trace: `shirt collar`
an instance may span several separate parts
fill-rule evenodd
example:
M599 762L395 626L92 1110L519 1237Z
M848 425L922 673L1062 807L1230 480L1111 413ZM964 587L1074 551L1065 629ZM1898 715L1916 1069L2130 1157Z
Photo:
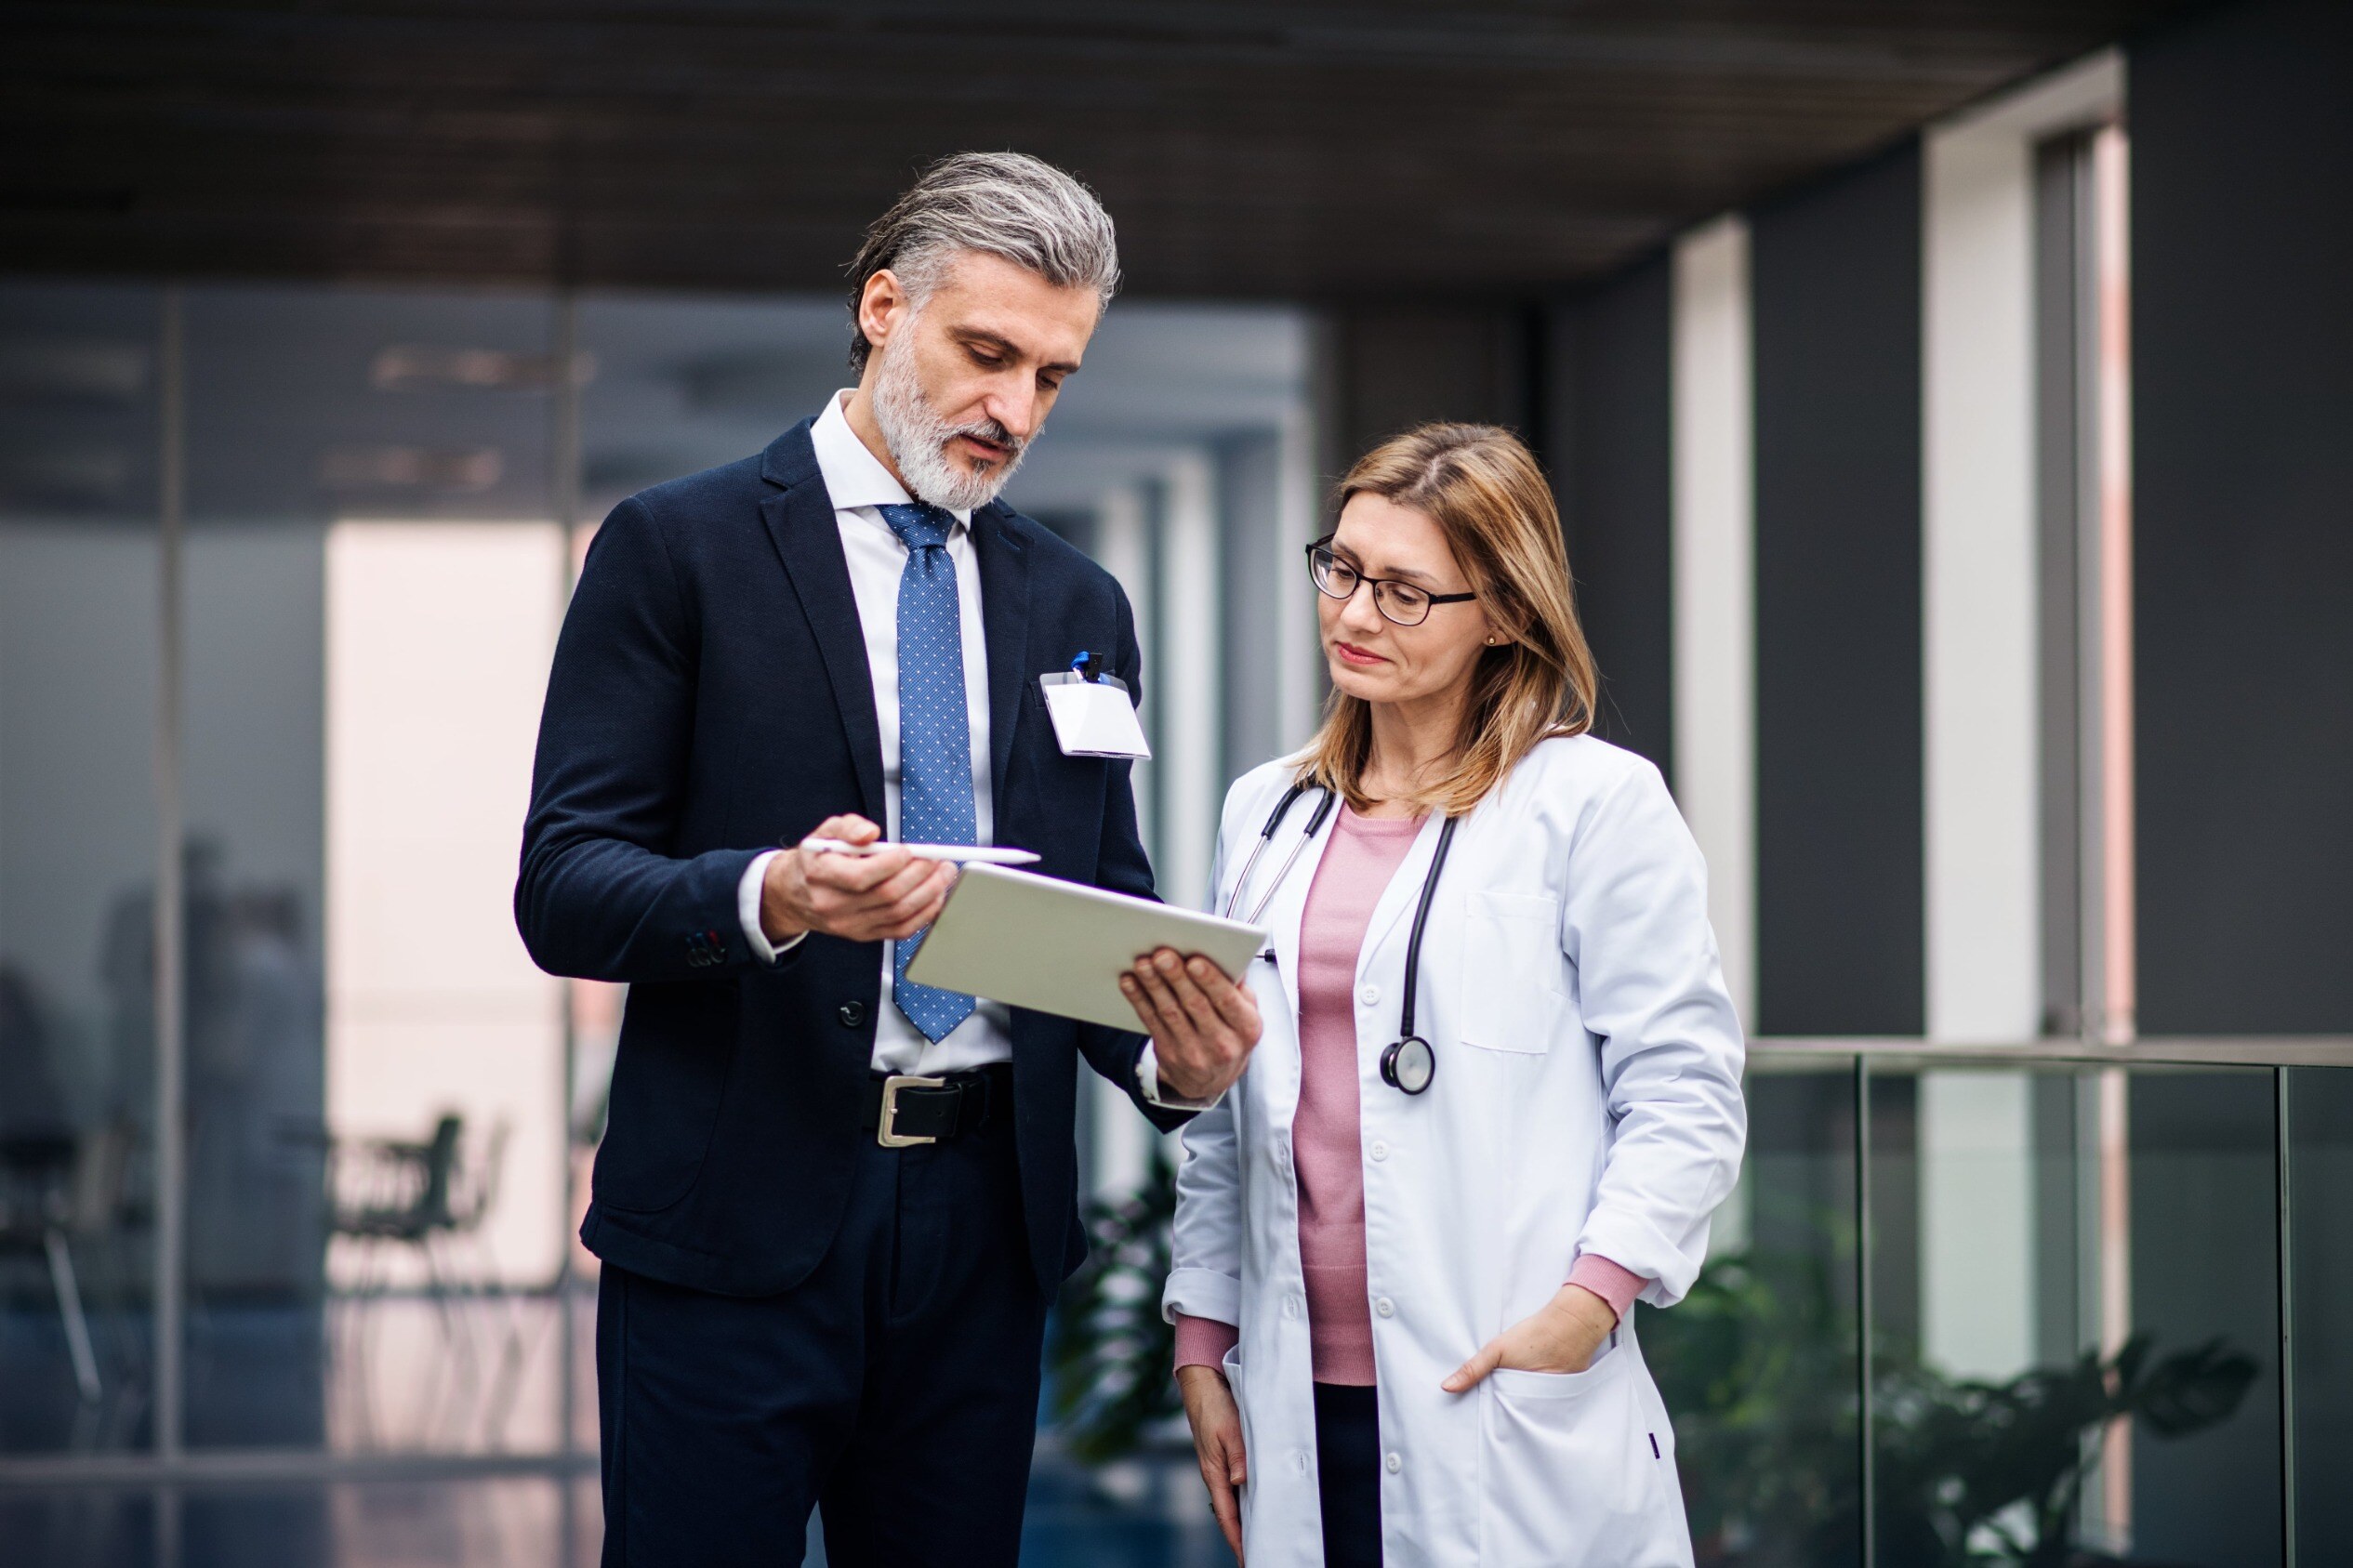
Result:
M911 503L913 498L850 427L843 410L851 390L844 389L830 398L813 427L811 437L822 480L837 511ZM951 512L958 524L970 527L971 512L964 510Z

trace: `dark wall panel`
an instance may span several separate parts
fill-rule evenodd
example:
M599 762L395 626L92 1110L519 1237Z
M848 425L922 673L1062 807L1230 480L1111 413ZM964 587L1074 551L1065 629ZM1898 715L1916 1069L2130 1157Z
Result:
M1338 368L1336 427L1341 447L1333 478L1379 441L1422 423L1438 420L1493 423L1532 437L1536 399L1536 316L1517 306L1431 305L1349 308L1334 313Z
M2353 1031L2353 7L2299 0L2233 7L2140 42L2131 50L2140 1025L2150 1034Z
M1916 149L1906 149L1760 211L1752 218L1755 403L1758 743L1758 1030L1774 1034L1917 1034L1923 1026L1921 520L1921 175Z
M1657 762L1672 782L1671 351L1672 316L1670 262L1663 255L1553 312L1546 370L1547 448L1577 583L1579 607L1604 679L1599 733Z

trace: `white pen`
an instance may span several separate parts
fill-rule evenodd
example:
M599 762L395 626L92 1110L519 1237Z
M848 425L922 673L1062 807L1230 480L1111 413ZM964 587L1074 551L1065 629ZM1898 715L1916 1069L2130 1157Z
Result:
M912 858L1013 866L1033 863L1040 858L1037 853L1021 849L879 841L862 846L829 837L813 837L802 840L800 847L813 851L867 857L893 849L905 849Z

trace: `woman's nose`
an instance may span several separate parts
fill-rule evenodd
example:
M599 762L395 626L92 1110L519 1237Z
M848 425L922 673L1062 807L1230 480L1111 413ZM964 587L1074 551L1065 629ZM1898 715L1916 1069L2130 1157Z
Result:
M1380 613L1375 602L1376 591L1373 584L1360 579L1354 590L1341 607L1341 620L1349 627L1376 632L1385 626L1385 620Z

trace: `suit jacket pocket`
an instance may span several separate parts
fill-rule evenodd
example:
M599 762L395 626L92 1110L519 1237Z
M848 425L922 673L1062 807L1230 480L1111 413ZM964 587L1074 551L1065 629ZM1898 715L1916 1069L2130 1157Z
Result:
M646 1214L668 1208L686 1196L701 1168L722 1108L737 1053L739 984L732 981L636 986L630 995L610 1089L607 1128L597 1157L594 1186L598 1204L617 1210Z

